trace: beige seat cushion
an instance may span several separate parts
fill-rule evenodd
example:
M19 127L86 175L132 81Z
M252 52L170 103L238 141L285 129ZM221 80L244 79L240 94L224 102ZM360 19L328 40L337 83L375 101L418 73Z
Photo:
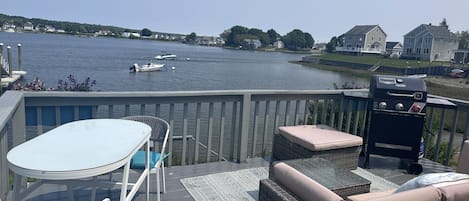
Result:
M441 192L446 201L468 201L469 199L469 183L465 182L466 183L459 183L459 184L443 186L438 188Z
M389 196L382 197L374 199L369 200L371 201L440 201L442 197L440 191L439 193L438 189L432 186L429 186L425 187L416 189L393 194Z
M288 165L282 162L274 165L273 168L273 177L274 181L278 182L292 192L297 196L303 200L308 201L343 201L343 199L339 196L325 187Z
M392 193L396 190L394 189L392 190L390 190L378 192L374 192L366 193L350 196L346 197L351 201L365 201L374 199L383 197L392 195Z
M318 125L300 125L298 126L293 126L279 127L280 134L289 140L302 146L312 151L318 151L335 149L358 146L362 145L362 138L357 136L342 132L330 129L330 127Z

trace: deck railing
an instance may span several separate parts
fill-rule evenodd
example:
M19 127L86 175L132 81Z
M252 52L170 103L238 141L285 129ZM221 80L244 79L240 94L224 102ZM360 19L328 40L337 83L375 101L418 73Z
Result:
M242 162L251 157L269 157L271 152L272 138L279 126L305 124L325 124L346 132L361 136L365 131L365 121L367 102L366 98L343 96L344 90L231 90L227 91L133 92L33 92L7 91L0 98L0 199L4 200L10 188L11 174L8 169L6 158L7 152L14 146L43 133L57 126L70 121L89 118L119 118L131 115L151 115L160 117L168 121L171 126L170 138L168 142L168 148L172 155L167 162L168 166L177 165L188 165L213 161L229 160ZM456 109L428 106L425 139L433 139L426 142L426 152L431 159L447 165L451 163L467 135L469 128L469 102L453 99L448 99L457 105Z

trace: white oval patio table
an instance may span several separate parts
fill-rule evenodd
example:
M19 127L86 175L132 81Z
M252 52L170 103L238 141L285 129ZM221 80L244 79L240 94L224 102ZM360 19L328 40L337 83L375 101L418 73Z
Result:
M145 178L147 178L147 200L149 196L149 174L148 153L146 168L143 172L131 191L127 195L127 187L131 157L144 145L146 145L147 154L149 150L149 141L151 133L151 128L146 124L130 120L112 119L91 119L71 122L55 128L43 134L25 142L15 147L7 153L7 158L9 167L15 174L13 200L19 200L20 186L21 176L46 180L67 180L87 178L105 174L124 166L124 169L120 200L131 200L142 183ZM92 200L94 196L92 193Z

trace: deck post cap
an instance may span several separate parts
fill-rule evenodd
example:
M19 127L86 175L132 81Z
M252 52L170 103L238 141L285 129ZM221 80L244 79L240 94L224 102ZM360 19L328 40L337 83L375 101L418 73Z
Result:
M16 45L19 47L22 45L19 43Z

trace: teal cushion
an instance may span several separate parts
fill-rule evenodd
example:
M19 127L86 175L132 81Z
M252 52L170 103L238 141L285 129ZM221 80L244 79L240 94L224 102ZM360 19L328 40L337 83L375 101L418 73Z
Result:
M135 169L144 169L145 167L145 162L146 152L141 150L140 150L132 157L131 161L130 168ZM157 163L161 156L161 154L157 152L150 152L150 166L151 168L154 167L156 163ZM164 159L170 154L166 154L163 156L163 160Z

